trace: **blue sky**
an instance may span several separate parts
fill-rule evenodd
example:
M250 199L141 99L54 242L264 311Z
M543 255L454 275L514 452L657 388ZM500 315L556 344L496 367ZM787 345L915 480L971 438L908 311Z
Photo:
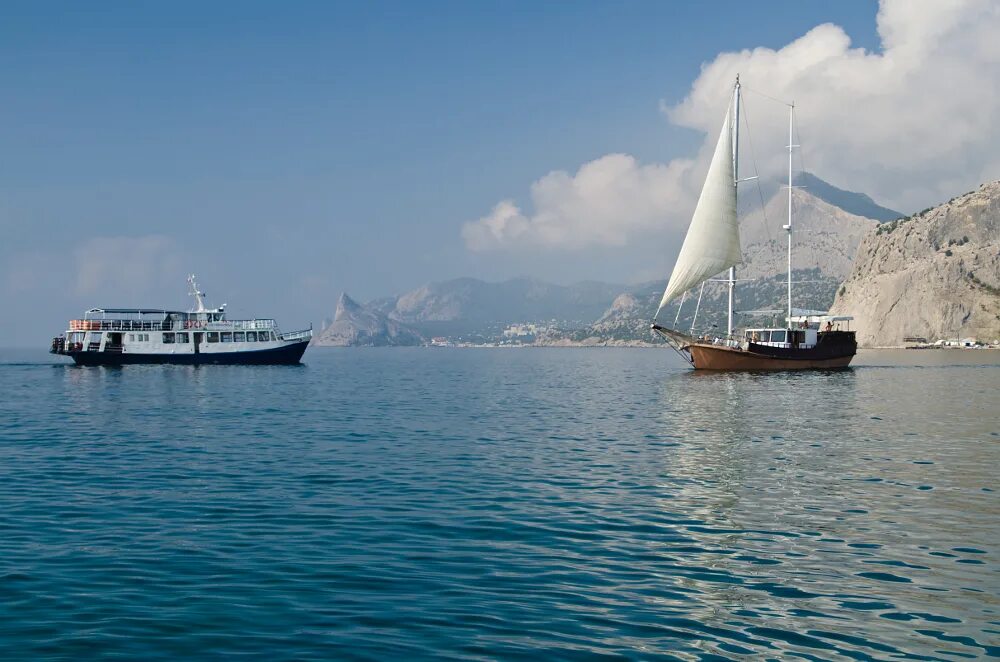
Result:
M705 132L672 123L660 107L682 102L705 65L724 52L760 47L778 49L828 21L850 35L851 47L879 51L875 2L798 2L459 2L5 3L0 24L0 226L6 238L0 249L0 271L6 270L5 306L59 321L90 305L185 305L183 277L188 270L200 273L205 289L263 314L285 315L288 327L329 316L340 289L362 299L404 291L428 281L468 275L494 279L524 275L565 282L587 279L635 280L642 247L555 255L531 249L482 253L468 250L460 235L463 224L486 215L500 199L530 206L529 186L550 171L575 169L608 153L625 153L644 163L696 156ZM88 288L74 288L69 268L57 296L50 267L35 285L20 282L33 268L80 262L115 259L88 239L157 237L119 277L133 286L116 289L113 267L107 266ZM36 328L15 330L12 344L33 344ZM154 274L139 274L143 261L159 264Z

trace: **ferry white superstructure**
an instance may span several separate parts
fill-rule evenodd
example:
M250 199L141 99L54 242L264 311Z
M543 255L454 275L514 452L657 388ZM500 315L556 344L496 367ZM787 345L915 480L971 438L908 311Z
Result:
M193 275L187 278L197 305L190 311L158 309L97 308L86 311L82 319L71 320L64 334L53 339L50 352L68 356L81 365L112 365L154 363L196 364L298 364L312 337L312 328L283 334L272 319L227 320L224 305L213 309L206 308Z

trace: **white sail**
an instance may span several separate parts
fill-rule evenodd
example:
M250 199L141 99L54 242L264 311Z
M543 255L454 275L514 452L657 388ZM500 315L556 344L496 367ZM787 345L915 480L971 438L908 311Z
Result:
M727 115L708 171L704 185L683 244L657 312L682 293L700 284L724 270L741 262L740 242L736 208L736 188L734 179L733 146L730 111Z

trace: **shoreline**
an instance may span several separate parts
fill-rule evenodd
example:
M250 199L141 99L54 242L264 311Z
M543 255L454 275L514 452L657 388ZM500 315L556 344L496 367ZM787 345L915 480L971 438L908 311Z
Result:
M317 344L310 347L327 349L334 348L353 348L358 349L388 347L417 347L441 349L515 349L548 348L582 348L605 349L634 348L657 348L670 349L668 344L640 341L606 341L600 342L560 341L549 343L514 344L465 344L459 343L448 345L433 345L429 344L421 345L331 345ZM988 346L966 347L947 346L911 347L897 345L893 346L882 346L858 347L859 351L886 350L926 350L949 351L967 351L1000 350L1000 346Z

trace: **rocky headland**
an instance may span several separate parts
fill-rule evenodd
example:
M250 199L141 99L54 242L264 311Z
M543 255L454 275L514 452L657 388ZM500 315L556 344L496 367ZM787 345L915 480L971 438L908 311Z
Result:
M327 326L313 339L312 344L319 346L397 346L420 345L425 343L425 339L420 333L397 321L390 319L385 315L353 300L346 293L342 293L338 302L332 323Z
M991 343L1000 337L1000 180L916 214L877 226L867 233L859 245L851 272L839 289L831 313L854 315L860 345L866 347L901 346L906 338L923 338L929 341L970 337Z

